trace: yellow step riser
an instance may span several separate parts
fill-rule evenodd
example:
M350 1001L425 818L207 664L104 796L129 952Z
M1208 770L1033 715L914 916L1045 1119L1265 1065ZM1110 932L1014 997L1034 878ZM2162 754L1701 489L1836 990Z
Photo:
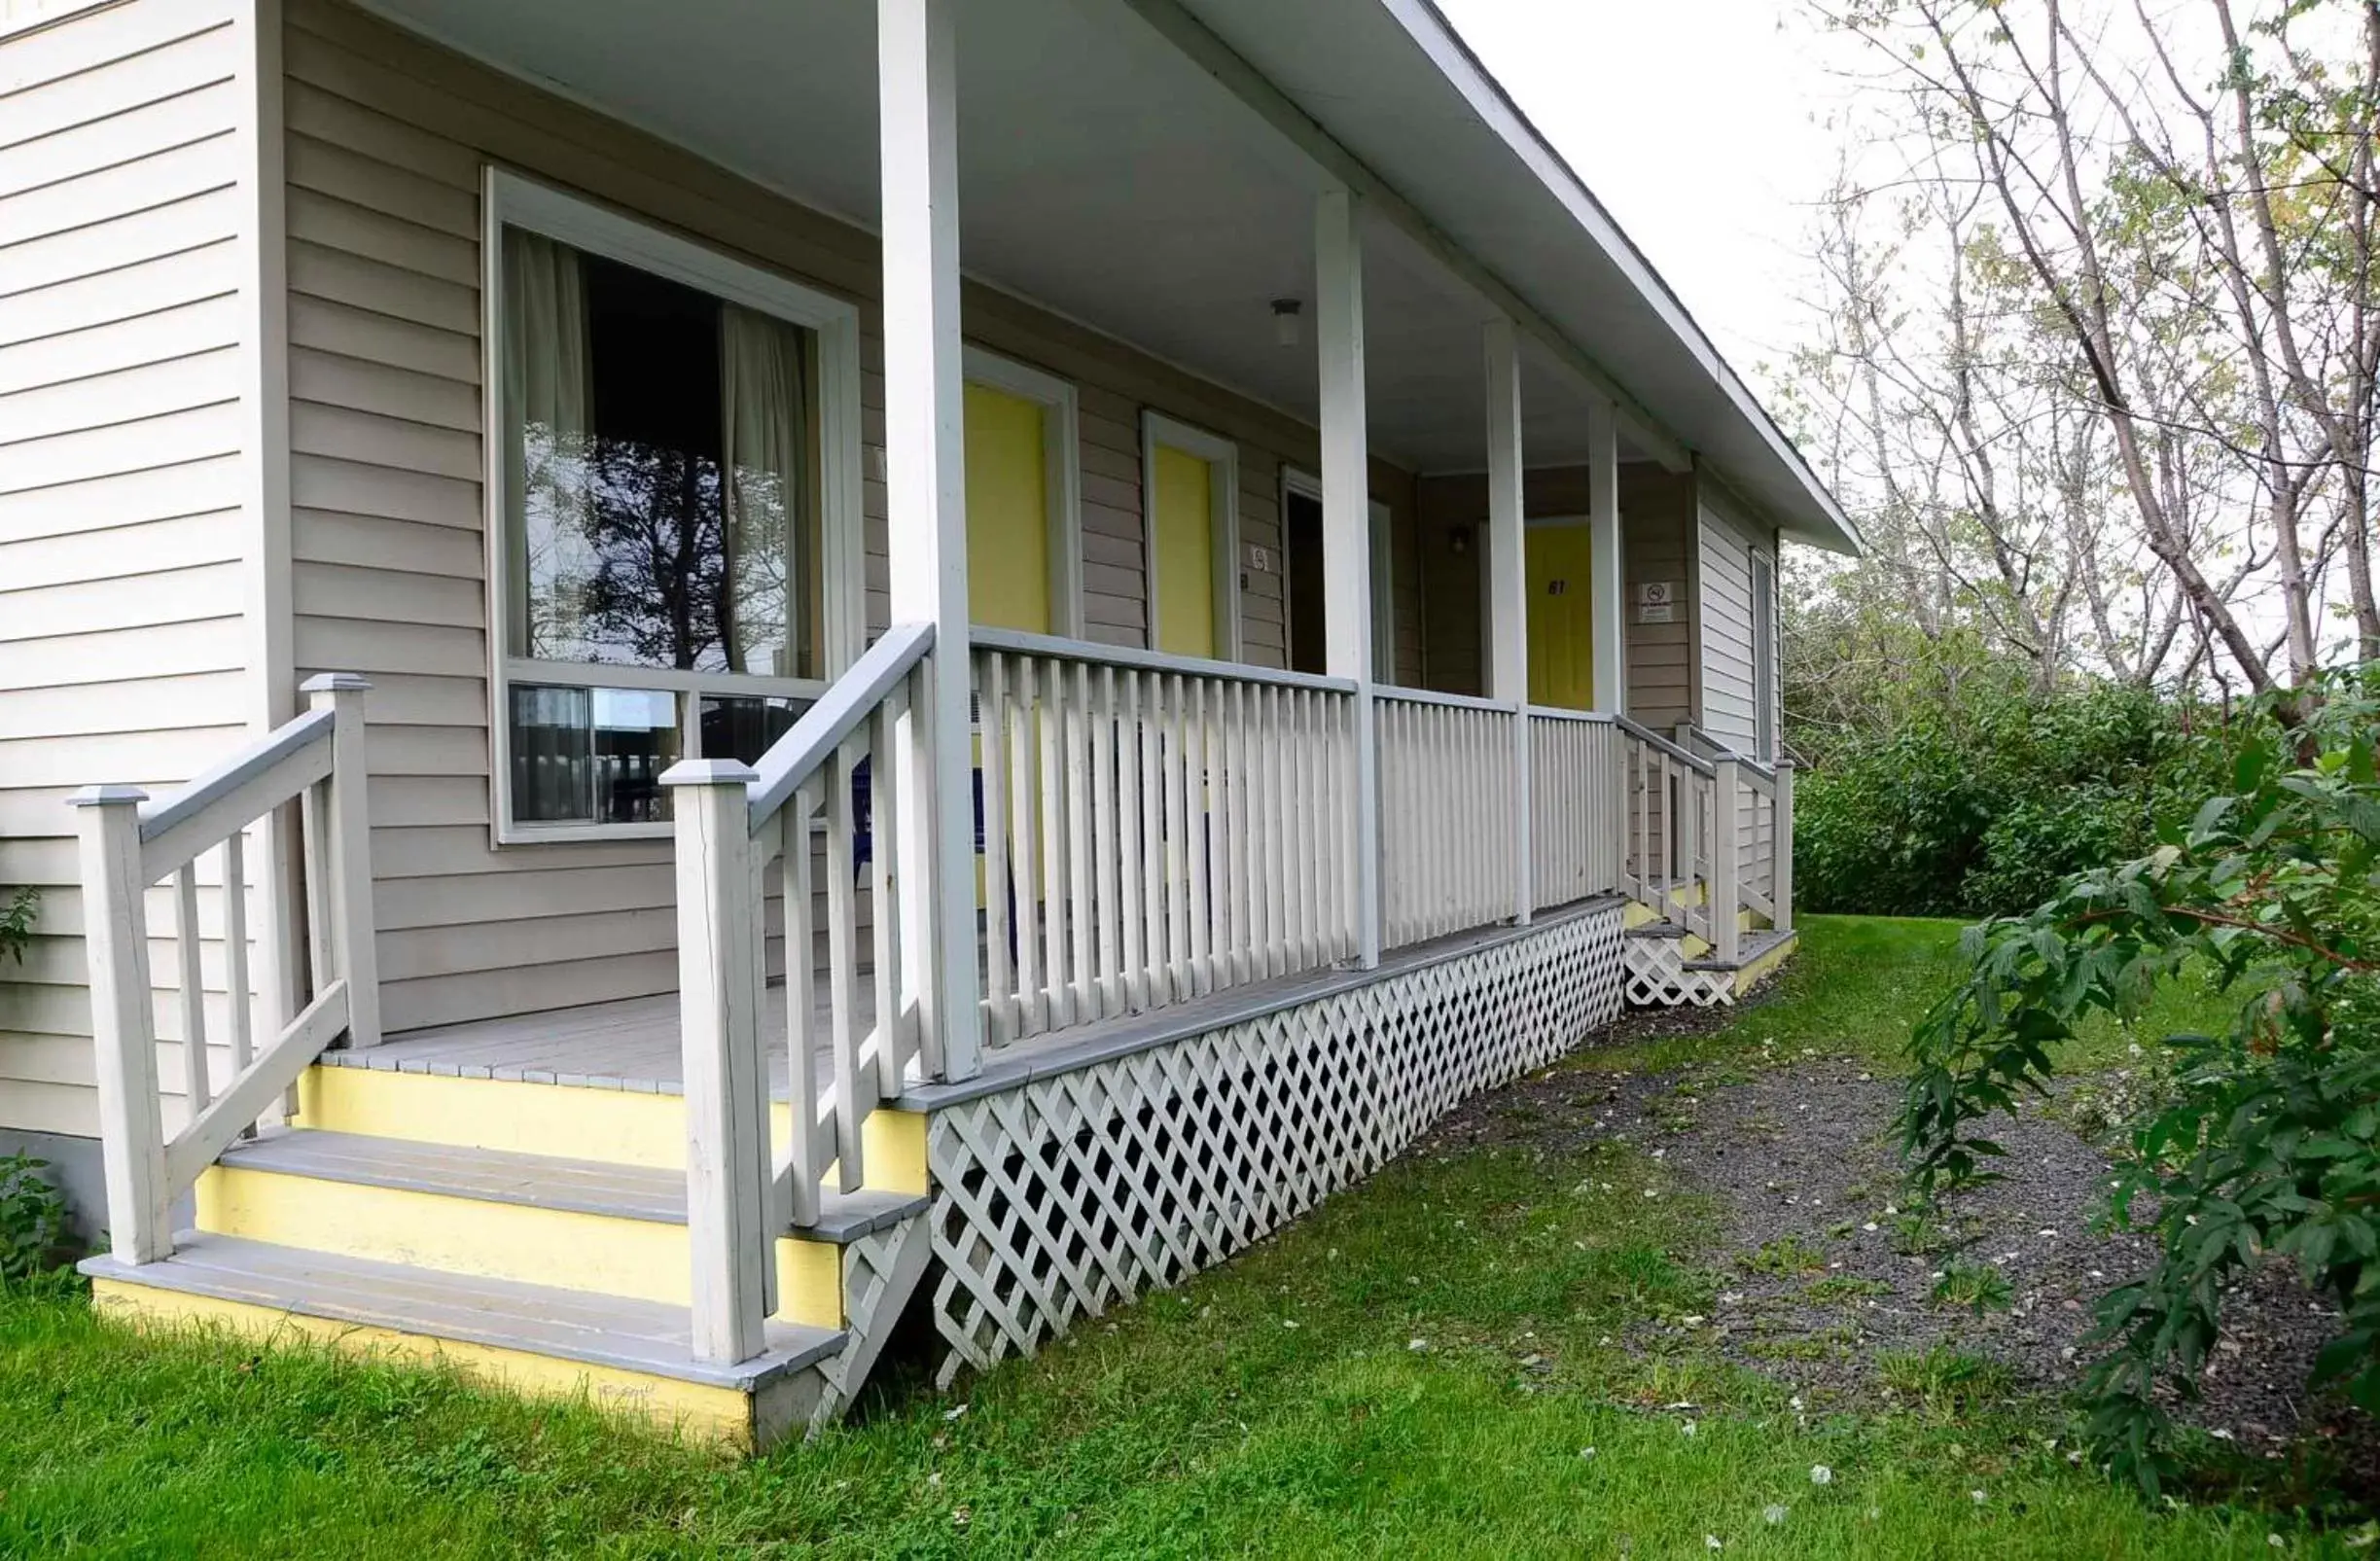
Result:
M93 1306L108 1320L153 1330L224 1331L263 1343L311 1341L356 1356L450 1366L481 1382L533 1398L584 1399L604 1410L633 1416L694 1438L749 1449L755 1444L755 1399L741 1391L495 1347L281 1312L267 1307L102 1278L92 1284Z
M691 1300L691 1265L685 1225L325 1180L280 1173L214 1166L201 1176L196 1190L198 1227L205 1231L359 1259L680 1305ZM823 1241L781 1239L777 1244L780 1319L830 1330L841 1328L841 1248Z
M684 1169L686 1136L683 1101L675 1095L452 1078L338 1067L315 1067L301 1077L299 1120L302 1126L409 1141L566 1157L651 1168ZM924 1115L879 1109L867 1118L863 1130L867 1185L882 1190L923 1195L927 1188ZM779 1103L772 1107L772 1137L781 1145L790 1133L790 1113Z

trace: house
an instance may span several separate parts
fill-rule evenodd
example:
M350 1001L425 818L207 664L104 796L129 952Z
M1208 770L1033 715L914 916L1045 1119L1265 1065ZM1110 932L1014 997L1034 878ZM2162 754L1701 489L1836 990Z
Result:
M1785 541L1856 549L1843 514L1626 238L1423 0L685 0L663 8L610 0L10 0L0 19L0 882L42 889L35 940L0 985L0 1142L56 1161L108 1244L86 1267L106 1308L444 1356L531 1390L579 1391L748 1442L835 1414L910 1305L931 1311L947 1378L1221 1259L1385 1159L1459 1097L1550 1059L1636 1002L1724 1001L1791 949L1792 767L1777 744L1776 556Z

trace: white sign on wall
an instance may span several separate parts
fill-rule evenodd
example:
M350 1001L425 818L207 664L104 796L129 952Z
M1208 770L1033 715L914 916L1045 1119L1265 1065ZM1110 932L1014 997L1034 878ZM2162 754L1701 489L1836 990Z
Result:
M1673 621L1673 583L1660 581L1639 582L1637 589L1638 613L1637 617L1640 623L1666 623Z

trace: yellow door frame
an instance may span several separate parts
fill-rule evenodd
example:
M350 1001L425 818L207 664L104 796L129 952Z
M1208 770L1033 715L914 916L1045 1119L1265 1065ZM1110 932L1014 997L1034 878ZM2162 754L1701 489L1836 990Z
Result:
M1209 472L1209 531L1214 659L1236 660L1242 656L1238 581L1238 448L1234 442L1154 410L1144 410L1142 424L1144 549L1148 646L1161 650L1159 516L1156 512L1158 450L1178 451L1205 463Z
M1574 648L1583 651L1584 691L1572 691L1576 705L1564 707L1589 711L1594 705L1594 593L1591 578L1580 594L1583 603L1583 625L1574 621L1574 638L1583 637L1583 644ZM1562 515L1529 516L1524 520L1524 573L1529 567L1526 552L1529 536L1553 530L1576 531L1585 540L1589 550L1588 566L1591 570L1591 525L1587 515ZM1528 596L1532 618L1528 648L1530 653L1528 672L1533 702L1549 703L1537 699L1536 626L1537 596L1533 593Z
M1047 372L968 343L963 354L964 378L969 383L1036 404L1043 408L1045 503L1048 510L1048 634L1080 639L1083 631L1081 493L1080 423L1076 386Z

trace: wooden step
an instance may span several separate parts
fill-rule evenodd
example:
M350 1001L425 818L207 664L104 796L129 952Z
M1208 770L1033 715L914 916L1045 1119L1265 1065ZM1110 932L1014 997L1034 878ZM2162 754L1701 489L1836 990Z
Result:
M327 1130L274 1131L232 1147L218 1161L223 1166L488 1202L496 1202L682 1225L687 1211L683 1171L384 1138ZM924 1211L930 1201L922 1194L868 1189L847 1193L824 1191L819 1223L794 1230L795 1236L844 1245Z
M682 1173L685 1161L686 1124L683 1097L659 1086L510 1081L370 1066L340 1057L377 1058L374 1052L333 1054L301 1076L299 1123L302 1127L468 1150L497 1151L558 1159L576 1158ZM916 1195L927 1191L925 1114L879 1107L863 1123L866 1180L871 1186ZM782 1146L791 1137L786 1103L771 1103L772 1139Z
M728 1366L697 1362L693 1355L686 1307L342 1257L203 1232L181 1235L174 1256L160 1262L133 1266L107 1255L83 1261L96 1303L110 1314L153 1325L228 1327L259 1340L293 1331L347 1351L439 1360L514 1389L564 1397L585 1393L596 1403L748 1445L764 1444L804 1419L821 1387L813 1367L840 1354L849 1338L842 1330L770 1322L763 1355Z
M1744 933L1739 937L1737 957L1730 962L1708 957L1687 960L1684 966L1688 970L1727 972L1740 970L1758 963L1797 936L1793 932L1778 933L1770 929Z
M510 1282L542 1284L682 1307L692 1296L683 1172L304 1129L278 1131L230 1151L198 1179L195 1201L200 1230L358 1259L389 1262ZM845 1323L843 1243L922 1212L926 1199L910 1193L865 1193L835 1200L831 1227L788 1233L775 1243L778 1317L788 1322L831 1329Z

